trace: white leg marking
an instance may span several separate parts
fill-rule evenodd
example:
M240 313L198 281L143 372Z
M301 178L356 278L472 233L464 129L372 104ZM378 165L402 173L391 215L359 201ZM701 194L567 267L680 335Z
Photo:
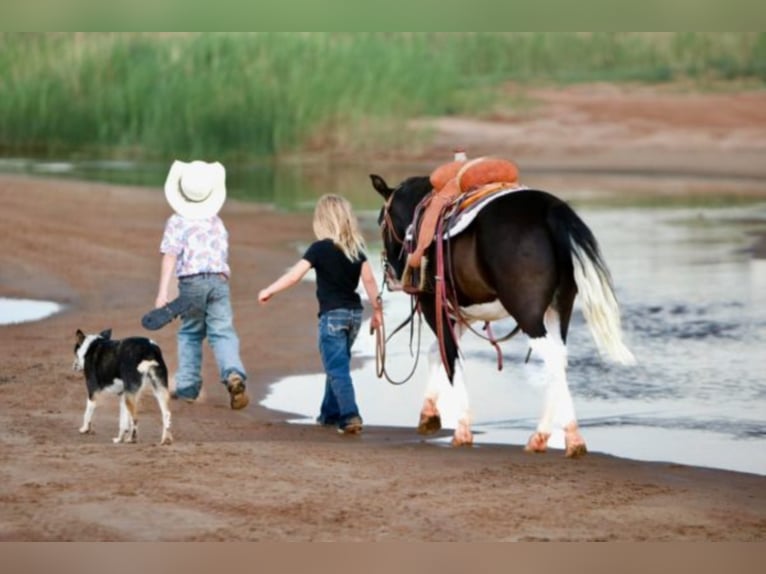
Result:
M156 399L162 414L163 427L160 445L167 445L172 444L173 440L171 432L171 412L169 406L169 391L164 387L158 385L152 387Z
M584 455L587 451L584 441L579 433L573 402L566 378L567 358L567 351L560 334L560 325L558 313L549 308L544 317L544 321L547 332L546 336L531 340L532 349L541 356L544 362L544 375L547 385L543 410L536 432L530 439L526 447L527 451L544 452L554 422L562 425L565 431L566 457L576 457Z
M438 342L434 342L431 346L428 353L429 373L423 408L421 412L421 424L428 413L439 417L437 405L442 386L450 391L448 395L454 398L457 415L457 422L451 443L455 446L470 445L474 442L470 428L472 417L470 410L468 395L465 383L462 361L458 355L455 362L455 371L451 387L441 357ZM459 341L466 329L463 325L456 327L455 335Z
M458 354L455 361L454 372L452 385L455 398L458 416L458 420L452 441L453 446L471 446L473 443L473 436L471 430L472 416L467 388L465 382L464 369L462 360ZM460 341L467 328L464 324L458 324L455 329L455 333L458 341Z
M127 436L129 423L128 422L129 414L128 416L127 407L125 401L125 395L123 394L120 398L120 408L119 421L118 434L113 440L114 443L119 443L124 441Z
M453 436L452 443L453 446L469 446L473 444L473 436L471 430L472 414L470 410L469 400L464 378L464 371L462 361L458 358L455 363L455 373L453 379L454 394L456 399L458 415L458 422Z
M418 428L418 433L426 435L434 433L441 429L441 416L438 406L439 392L439 369L441 362L437 343L435 341L428 350L428 374L426 387L423 404L420 413Z
M554 420L561 420L565 425L575 421L574 408L566 377L567 359L567 351L560 335L560 326L558 313L549 308L545 315L544 321L547 332L545 337L537 338L530 341L531 348L544 360L544 374L546 385L546 392L543 410L537 429L541 433L550 434Z
M433 402L434 404L438 402L440 391L439 386L441 381L446 375L442 363L438 343L434 342L430 347L428 353L428 375L427 384L425 392L425 399Z
M129 427L127 437L127 442L133 443L137 442L138 432L138 423L136 419L132 415L129 410Z
M92 425L91 423L93 414L96 406L96 402L88 397L86 404L86 408L84 413L82 426L80 427L79 432L82 434L87 434L92 432Z
M148 377L145 373L142 377L142 383L137 392L131 397L126 399L126 405L128 413L128 425L129 423L127 442L136 443L138 438L138 406L142 392L147 383L151 383Z
M138 425L135 413L137 405L138 396L129 397L127 394L123 394L124 404L125 404L127 429L125 435L124 442L134 443L137 441Z

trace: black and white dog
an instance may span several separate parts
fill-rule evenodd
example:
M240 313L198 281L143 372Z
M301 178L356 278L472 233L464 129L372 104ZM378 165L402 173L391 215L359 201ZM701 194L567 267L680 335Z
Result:
M118 436L112 442L137 442L137 405L140 394L145 386L150 385L162 413L163 429L160 445L172 444L167 368L159 346L148 338L134 337L118 340L111 340L111 329L88 335L77 329L73 370L84 372L88 396L82 426L78 431L84 434L92 432L91 420L96 406L96 395L102 391L112 392L120 396L120 415Z

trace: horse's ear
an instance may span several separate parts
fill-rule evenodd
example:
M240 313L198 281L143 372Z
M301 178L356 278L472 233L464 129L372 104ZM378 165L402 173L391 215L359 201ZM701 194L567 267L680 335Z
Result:
M385 200L388 200L393 191L387 184L383 178L376 174L370 174L372 185Z

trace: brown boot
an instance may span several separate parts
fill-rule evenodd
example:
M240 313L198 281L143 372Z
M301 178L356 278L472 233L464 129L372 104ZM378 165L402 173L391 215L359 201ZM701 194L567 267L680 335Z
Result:
M226 383L228 391L230 395L230 405L232 409L237 410L245 408L249 403L249 398L247 394L244 381L241 375L235 372L231 372L227 377Z

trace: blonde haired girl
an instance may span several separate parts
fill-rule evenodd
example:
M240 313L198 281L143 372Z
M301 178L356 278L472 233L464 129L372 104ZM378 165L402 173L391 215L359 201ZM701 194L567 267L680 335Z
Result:
M371 267L366 257L364 241L350 203L340 196L329 194L321 197L316 204L313 221L313 230L317 240L311 244L302 257L291 269L259 293L258 298L261 303L266 303L276 294L297 284L312 267L316 273L316 292L319 308L318 340L321 358L326 375L324 396L317 421L322 425L337 426L340 433L357 434L362 431L362 421L356 401L350 370L351 349L361 326L363 307L357 289L360 279L373 306L371 328L377 328L382 322L382 306Z
M358 260L361 253L365 251L364 240L358 228L358 223L350 204L345 198L328 193L320 198L315 207L313 223L313 231L318 240L329 239L352 261Z

